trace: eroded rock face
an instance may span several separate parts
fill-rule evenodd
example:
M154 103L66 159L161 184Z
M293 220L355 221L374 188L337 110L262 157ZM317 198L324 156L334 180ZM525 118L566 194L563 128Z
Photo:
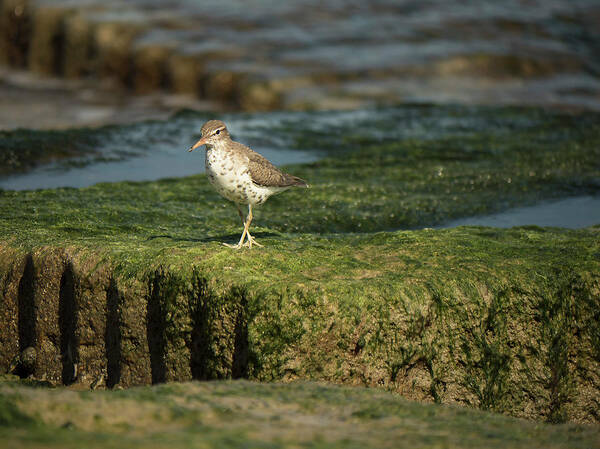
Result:
M32 316L33 310L29 307L32 299L19 301L19 298L25 295L25 287L20 287L21 283L27 284L32 275L30 267L25 271L26 259L23 254L16 250L4 247L0 254L0 264L2 264L2 274L0 278L0 290L2 294L2 306L0 310L0 351L0 369L5 373L14 369L13 362L19 355L20 351L36 343L31 332L25 329L21 331L19 325L19 317ZM21 310L18 303L22 303Z
M5 0L0 15L0 62L11 67L27 68L39 74L64 76L70 79L89 76L139 94L159 91L192 94L222 108L255 111L281 109L335 109L407 101L561 105L600 109L597 97L600 87L597 77L598 41L595 33L599 10L593 0L561 1L546 5L525 5L515 0L500 3L489 0L477 6L454 2L436 2L434 15L430 6L380 0L363 5L343 7L330 0L316 6L299 0L276 6L257 1L247 4L225 1L221 3L183 2L161 6L146 0L128 3L91 1L76 5L72 2L35 0Z
M78 302L86 299L85 287L82 291L72 265L65 251L61 249L42 248L38 251L15 259L15 269L23 269L17 289L8 285L3 298L7 310L18 311L11 319L17 322L16 327L9 322L2 323L7 339L18 342L18 346L14 345L3 346L2 360L5 366L9 360L20 357L30 348L35 349L35 360L27 362L30 366L26 370L36 378L53 383L70 384L74 382L77 376L77 366L81 363L80 358L86 366L91 358L101 359L101 354L94 354L89 358L86 349L101 340L94 339L92 343L85 339L87 326L78 326L78 320L89 325L84 312L80 316L79 312L87 310ZM96 288L101 287L101 283L97 282ZM17 274L12 270L11 277ZM84 352L80 356L80 348Z
M65 23L73 11L66 8L61 8L45 7L43 6L36 9L33 14L32 21L32 28L36 31L32 33L29 47L28 62L29 69L36 73L44 75L63 75L65 51Z
M29 48L32 25L30 2L26 0L7 0L0 3L0 63L15 67L22 68L27 66Z
M133 277L124 277L111 261L87 251L44 247L25 255L3 244L0 368L56 385L73 385L79 388L118 387L174 381L244 378L263 380L319 379L334 382L386 387L414 399L447 403L461 403L523 417L557 421L597 422L594 406L600 394L600 369L598 365L597 316L600 281L588 272L555 272L556 278L548 284L522 285L529 277L521 273L511 281L505 278L514 268L494 274L494 280L462 273L467 283L452 280L440 272L420 287L415 279L381 282L406 263L389 248L385 267L375 268L368 247L356 247L372 269L346 272L347 282L321 279L322 285L285 283L280 286L253 282L228 281L227 271L240 269L230 262L223 278L210 273L210 268L174 266L143 270ZM347 298L326 292L347 289ZM479 241L483 235L474 232L471 241ZM364 288L350 288L360 280Z
M3 260L7 262L3 268L2 349L0 363L3 372L11 371L55 384L69 385L75 383L85 386L102 383L110 387L198 379L215 379L241 377L247 374L248 348L244 297L228 302L209 294L205 280L195 275L190 281L162 270L154 272L146 282L132 282L121 288L110 268L96 257L62 249L43 248L24 257L3 247Z

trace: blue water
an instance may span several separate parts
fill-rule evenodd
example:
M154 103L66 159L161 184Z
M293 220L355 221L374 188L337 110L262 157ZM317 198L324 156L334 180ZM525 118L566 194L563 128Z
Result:
M578 196L555 201L544 202L533 206L514 208L498 213L489 215L463 218L446 223L438 228L450 228L460 226L484 226L504 228L531 225L570 228L574 229L587 227L600 224L600 196Z

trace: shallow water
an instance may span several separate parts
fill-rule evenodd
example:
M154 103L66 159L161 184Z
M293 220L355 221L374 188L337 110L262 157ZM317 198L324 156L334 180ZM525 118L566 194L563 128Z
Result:
M438 227L439 228L450 228L460 226L484 226L504 228L531 225L551 227L559 227L575 229L587 227L600 224L600 197L586 195L541 203L533 206L515 208L492 215L471 217L455 220Z
M448 135L467 135L480 130L490 130L490 124L483 110L481 114L471 112L471 108L457 107L430 108L421 106L317 112L282 112L247 114L226 114L214 115L185 111L166 120L142 122L132 125L112 126L90 131L99 142L90 150L89 145L81 149L81 156L66 158L47 165L41 165L27 172L0 177L0 188L8 190L24 190L63 187L83 187L102 182L145 181L192 175L204 171L204 150L188 153L188 148L200 138L199 130L207 119L218 117L225 121L234 139L247 145L262 154L278 166L288 164L312 162L328 154L344 152L351 148L353 140L367 137L379 140L433 139ZM515 113L494 117L494 133L509 133L515 126L524 127L534 124L536 119L532 114L522 115Z
M149 122L107 129L101 145L95 154L69 159L38 167L26 173L12 175L0 179L0 188L8 190L26 190L65 187L81 188L102 182L137 181L150 181L165 178L188 176L204 172L204 149L199 149L191 153L187 149L200 138L199 129L207 117L192 113L189 117L177 118L165 121ZM268 120L245 120L233 117L227 120L228 127L235 139L250 145L277 166L296 163L307 163L318 159L323 154L317 150L306 151L286 147L286 143L275 137L263 139L257 131L268 125Z

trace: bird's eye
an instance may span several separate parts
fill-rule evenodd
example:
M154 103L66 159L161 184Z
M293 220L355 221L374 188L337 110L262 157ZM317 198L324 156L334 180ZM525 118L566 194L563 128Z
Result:
M220 130L217 130L215 134L218 134L216 135L220 134Z

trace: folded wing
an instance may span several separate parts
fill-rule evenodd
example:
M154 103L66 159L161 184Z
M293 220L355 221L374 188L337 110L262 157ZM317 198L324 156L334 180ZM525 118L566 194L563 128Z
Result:
M249 172L252 180L255 184L267 187L288 187L293 186L308 187L307 183L302 179L292 175L282 172L269 161L261 155L244 146L245 148L244 155L248 157L249 163Z

